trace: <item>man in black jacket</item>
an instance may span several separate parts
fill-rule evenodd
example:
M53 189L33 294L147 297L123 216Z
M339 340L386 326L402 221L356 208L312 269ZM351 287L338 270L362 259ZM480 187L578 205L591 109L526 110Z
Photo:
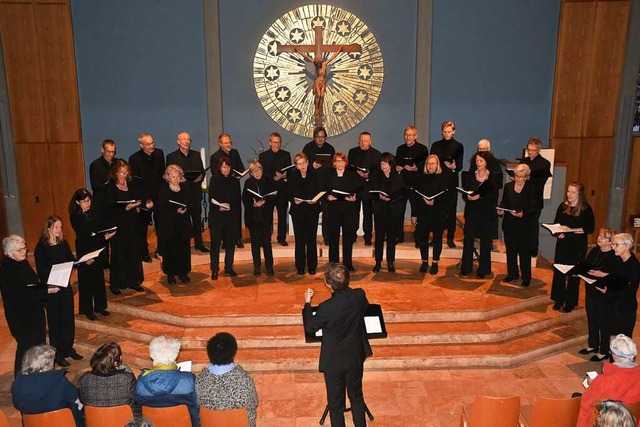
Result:
M349 287L349 270L342 265L331 263L325 273L325 284L332 290L332 296L318 306L314 316L310 302L315 292L311 289L306 289L303 313L305 330L311 334L322 328L322 343L320 353L319 369L324 375L332 427L345 426L344 412L345 408L345 387L351 404L354 426L359 427L366 426L365 413L365 405L362 390L363 364L366 358L372 354L365 330L364 316L369 304L363 289L353 289Z
M129 162L134 179L139 179L146 198L150 198L155 203L157 200L157 189L164 183L163 176L165 169L165 159L163 151L155 148L155 143L151 134L147 133L143 133L138 138L138 143L141 149L130 156ZM140 238L142 253L141 252L142 261L147 262L151 262L148 245L147 236L147 232L148 226L151 222L151 211L142 211L139 216L140 220ZM154 221L157 221L155 214ZM157 252L161 253L161 249Z
M362 224L364 241L366 246L371 246L373 227L373 201L369 189L369 179L373 172L380 167L381 154L379 150L371 147L372 141L372 135L368 132L362 132L359 136L358 146L349 150L348 155L349 166L359 175L363 182L363 189L360 196L363 215L363 219Z
M273 183L273 187L278 193L276 197L275 204L270 205L273 217L273 208L277 209L278 215L277 240L282 246L289 246L286 241L287 227L288 204L287 183L288 172L295 168L291 168L284 171L282 169L292 165L291 156L289 152L281 149L281 136L276 132L272 132L269 137L269 143L270 149L259 154L259 161L264 169L264 176Z

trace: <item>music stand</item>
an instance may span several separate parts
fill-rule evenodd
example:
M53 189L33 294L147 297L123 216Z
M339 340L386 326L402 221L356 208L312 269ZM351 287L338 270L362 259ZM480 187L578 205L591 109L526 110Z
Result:
M365 324L367 336L370 339L382 339L388 336L381 307L379 304L370 304L365 312ZM305 343L322 342L322 334L320 330L315 333L308 333L305 328ZM363 398L365 412L370 421L374 421L374 417ZM318 424L323 425L329 412L328 403ZM314 315L318 307L317 306L311 308ZM351 411L350 407L345 407L345 413Z

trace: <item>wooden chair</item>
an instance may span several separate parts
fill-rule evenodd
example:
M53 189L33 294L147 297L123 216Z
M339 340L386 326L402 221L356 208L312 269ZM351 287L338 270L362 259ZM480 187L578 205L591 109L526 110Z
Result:
M41 427L64 426L75 426L75 421L71 409L67 408L63 408L61 409L39 414L22 414L23 423L24 427Z
M161 407L142 406L142 415L150 419L153 423L155 427L163 427L192 426L190 415L186 405L176 405L178 406Z
M6 414L4 411L5 410L0 410L0 427L10 427L10 426L7 415Z
M471 409L471 414L468 413L467 408L463 407L461 415L460 427L517 427L519 422L520 400L520 396L502 397L476 396Z
M134 418L133 411L129 405L123 405L108 407L98 407L85 405L85 415L86 427L106 427L126 425L130 420Z
M247 410L243 408L226 410L214 410L201 406L200 407L200 417L201 427L248 427Z
M521 414L520 419L521 425L525 427L545 427L549 426L560 427L573 427L577 424L581 401L581 397L571 398L558 398L538 397L534 406L528 423Z

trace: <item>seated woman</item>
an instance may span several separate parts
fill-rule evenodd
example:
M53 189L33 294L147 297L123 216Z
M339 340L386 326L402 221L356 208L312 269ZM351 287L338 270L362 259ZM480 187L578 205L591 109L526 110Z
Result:
M507 283L515 281L522 274L522 287L529 287L531 279L531 274L532 228L537 227L535 220L536 205L533 185L529 181L531 170L526 164L520 164L515 168L513 181L506 183L504 187L502 198L497 214L503 217L502 227L504 234L504 240L506 248L507 270L507 276L503 281ZM520 274L518 270L518 258L520 266Z
M67 370L54 370L54 359L57 351L54 347L46 345L34 346L26 352L22 361L22 367L11 388L12 397L14 406L22 413L29 414L38 414L68 408L72 410L76 427L85 426L77 389L66 377Z
M625 404L621 402L613 400L604 400L597 403L596 408L597 417L593 427L636 427L637 423L636 418Z
M258 398L254 382L250 375L239 365L233 363L234 358L237 351L237 343L233 335L225 332L220 332L210 339L207 344L207 353L211 364L202 370L196 379L196 396L199 405L214 410L222 410L240 408L246 408L250 427L256 427L256 409L258 405Z
M75 191L69 205L69 212L71 224L76 234L76 254L79 259L86 254L105 247L109 239L115 235L117 231L105 232L100 232L106 229L106 222L102 213L93 208L91 193L84 188ZM105 283L103 271L104 267L103 251L100 256L78 265L78 275L79 313L84 315L91 321L97 320L96 311L105 317L111 314L107 311L107 303Z
M637 354L637 345L632 339L620 333L611 339L610 345L613 363L604 362L602 373L592 380L582 397L577 427L586 427L596 404L603 399L612 399L619 400L629 403L640 401L640 368L635 361Z
M410 196L413 200L412 206L411 221L415 227L414 238L420 250L422 263L419 272L426 273L429 268L429 236L432 232L433 251L431 268L429 272L432 276L439 272L438 264L442 249L442 237L445 224L446 206L447 176L443 174L438 155L429 155L425 163L424 172L417 179L414 190ZM427 198L440 194L431 200Z
M99 407L107 407L123 405L130 405L135 415L140 415L140 407L136 401L136 379L130 368L122 363L122 354L120 346L116 343L109 343L101 346L93 355L90 362L91 371L84 374L78 379L78 386L80 399L84 405Z
M167 282L171 285L176 284L176 274L183 283L190 283L188 274L191 270L191 260L190 241L192 233L192 227L189 212L191 193L189 186L183 184L185 181L183 169L173 163L167 167L163 176L167 184L160 186L158 190L156 212L158 219L156 226L159 244L163 251L162 271L167 275Z
M55 359L56 364L63 367L69 366L69 362L64 359L70 357L75 360L80 360L84 357L77 353L73 346L75 337L75 324L73 290L70 284L65 287L61 287L58 292L48 294L46 308L49 342L57 351ZM36 246L34 253L36 268L41 283L47 283L52 267L57 264L76 260L63 234L63 225L61 217L57 215L50 215L45 222L41 237Z
M271 234L273 226L273 200L262 198L256 195L264 195L273 191L273 184L263 177L263 166L259 162L255 161L250 163L250 173L251 177L245 181L242 197L244 208L245 226L249 228L251 243L251 249L254 269L253 275L258 277L261 273L261 264L260 249L262 248L264 255L266 271L268 276L274 276L272 247L271 242ZM276 199L270 195L270 199Z
M403 177L395 171L396 159L391 153L386 152L381 155L380 169L374 171L370 183L371 190L378 191L378 193L373 193L373 213L375 221L375 263L372 272L380 272L383 254L384 240L387 242L386 258L389 272L396 272L394 267L396 248L396 243L401 233L402 218L406 199L405 183Z

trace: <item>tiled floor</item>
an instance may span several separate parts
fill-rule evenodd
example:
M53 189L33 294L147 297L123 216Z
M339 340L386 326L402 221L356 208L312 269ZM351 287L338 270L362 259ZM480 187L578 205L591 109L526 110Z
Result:
M523 406L533 404L537 396L563 397L582 390L582 372L600 367L575 354L579 346L565 352L512 369L483 369L367 370L365 363L364 393L367 404L375 418L371 426L433 426L448 427L457 425L462 406L472 402L475 395L520 395ZM258 410L258 427L317 426L325 405L324 383L321 374L306 372L274 373L259 373L252 373L257 386L260 402ZM9 415L12 426L20 426L20 416L11 404L10 387L13 377L12 373L15 344L9 333L3 315L0 324L0 405ZM464 290L442 285L440 293L449 297L449 303L469 303L459 293ZM229 287L218 281L214 288L221 289L228 288L230 292L238 291L260 293L266 298L271 288L261 285L251 290L243 286L239 288ZM301 306L300 296L304 289L300 282L287 298L285 312L291 309L289 305ZM74 381L88 367L87 355L84 361L73 363L68 377ZM394 304L402 304L399 294L393 294ZM372 260L359 260L363 266L372 264ZM347 413L347 425L353 425ZM383 298L384 293L378 292L378 298ZM415 283L413 288L420 288L419 283ZM505 268L496 266L495 271ZM330 424L327 418L326 427Z

